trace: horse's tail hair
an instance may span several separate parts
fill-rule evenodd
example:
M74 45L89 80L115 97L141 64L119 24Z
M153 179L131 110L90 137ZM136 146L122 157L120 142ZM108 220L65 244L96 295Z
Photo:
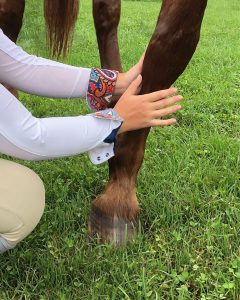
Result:
M52 56L60 57L61 55L66 56L69 48L71 46L73 35L74 27L77 19L79 8L79 0L44 0L44 12L46 24L47 36L47 40L50 51Z

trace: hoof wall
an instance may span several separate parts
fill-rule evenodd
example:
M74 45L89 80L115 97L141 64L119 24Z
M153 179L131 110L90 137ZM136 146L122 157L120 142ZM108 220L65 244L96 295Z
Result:
M108 242L112 243L116 246L124 246L129 241L133 240L136 235L137 231L137 222L124 219L116 215L112 216L107 215L95 209L91 211L89 221L89 225L88 227L90 236L97 236L101 242Z

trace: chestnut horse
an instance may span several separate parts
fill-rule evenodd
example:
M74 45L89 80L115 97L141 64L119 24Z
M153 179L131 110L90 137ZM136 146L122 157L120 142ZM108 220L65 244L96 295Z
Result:
M92 205L89 224L89 230L92 234L98 233L103 240L111 240L117 245L122 244L128 239L132 239L135 233L139 209L135 188L137 175L143 160L146 140L150 129L144 129L122 134L118 137L115 157L109 161L109 181L102 194L96 198ZM155 30L148 46L143 67L143 83L141 93L147 93L162 89L169 88L184 71L196 49L199 40L202 21L208 0L163 0L162 6ZM121 0L93 0L93 13L102 67L122 71L118 44L117 31L120 18ZM45 0L44 5L48 40L52 55L58 56L62 53L66 55L72 39L74 26L78 13L78 0ZM15 43L22 24L25 0L0 0L0 27Z

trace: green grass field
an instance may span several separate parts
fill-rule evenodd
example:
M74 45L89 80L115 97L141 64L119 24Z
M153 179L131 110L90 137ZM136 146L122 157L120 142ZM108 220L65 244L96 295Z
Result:
M86 155L46 162L20 162L38 173L44 181L46 188L46 207L44 216L34 233L13 251L0 257L0 300L17 299L49 299L56 300L87 299L97 300L123 299L140 300L144 299L179 300L217 300L221 299L234 300L240 299L240 164L240 103L240 37L239 32L240 0L210 0L203 25L202 36L197 52L185 73L175 85L185 97L184 108L178 115L178 124L173 127L154 129L149 136L144 163L138 178L137 190L141 208L142 234L125 249L115 249L108 245L88 244L86 237L86 227L91 201L100 193L107 181L108 164L98 167L92 165ZM120 31L120 41L123 64L126 70L137 61L148 42L154 27L160 6L160 2L124 1ZM77 26L73 47L67 63L89 67L100 66L89 0L82 0L80 17ZM42 13L39 9L39 1L28 1L24 26L18 43L28 52L47 57ZM21 94L21 101L38 117L84 114L88 112L84 101L44 99Z

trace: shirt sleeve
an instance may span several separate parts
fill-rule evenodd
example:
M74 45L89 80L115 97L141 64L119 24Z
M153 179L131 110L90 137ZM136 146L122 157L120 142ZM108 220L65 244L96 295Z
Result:
M44 160L68 156L77 155L81 153L88 152L91 160L94 164L99 164L114 156L114 148L116 135L123 121L114 110L110 109L84 116L70 117L38 118L34 117L22 104L19 100L12 95L7 89L0 85L0 153L13 156L20 159L29 160Z
M105 109L111 100L112 94L114 90L118 73L114 71L108 70L95 69L76 67L60 63L47 59L28 54L20 47L11 41L0 28L0 82L8 84L27 93L54 98L84 98L86 97L89 107L95 111Z

